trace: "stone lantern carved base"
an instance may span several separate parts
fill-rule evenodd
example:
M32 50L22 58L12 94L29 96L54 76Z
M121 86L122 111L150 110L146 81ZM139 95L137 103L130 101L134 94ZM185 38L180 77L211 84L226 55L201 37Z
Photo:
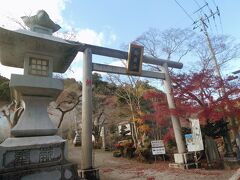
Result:
M67 144L65 140L58 136L38 136L34 137L9 138L4 141L0 146L0 180L10 180L12 179L17 180L40 179L41 177L45 179L64 179L77 179L77 166L73 164L68 162L67 157Z
M46 136L55 135L57 132L57 128L53 124L49 117L47 110L49 103L55 98L59 95L63 88L63 83L61 80L47 77L41 77L26 75L21 75L11 74L10 87L14 95L17 100L21 99L25 104L24 111L17 123L11 131L11 134L15 137L42 136Z
M15 127L11 130L11 134L16 137L38 136L47 136L56 134L57 130L57 129L49 118L47 110L48 104L53 99L48 97L28 96L22 96L22 98L25 104L25 108L23 113Z

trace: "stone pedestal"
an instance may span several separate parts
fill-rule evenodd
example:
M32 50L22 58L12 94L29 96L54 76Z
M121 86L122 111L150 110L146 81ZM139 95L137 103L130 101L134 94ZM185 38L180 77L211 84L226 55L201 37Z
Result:
M44 177L44 179L54 180L61 179L77 179L77 171L76 166L68 162L67 157L67 145L65 140L58 136L37 136L35 137L29 137L9 138L4 141L0 146L0 180L4 179L8 180L13 179L15 180L33 179L35 180Z
M15 98L24 102L24 111L14 128L11 131L13 138L6 139L0 146L0 179L9 180L40 180L44 179L55 180L70 180L77 179L78 175L77 170L77 165L68 162L67 157L67 145L65 140L58 136L56 136L57 129L49 118L47 110L48 104L60 93L63 88L63 82L60 80L48 77L41 77L29 75L18 75L12 74L10 82L10 87Z
M199 168L200 167L200 163L196 162L194 156L194 154L192 153L176 153L178 154L174 154L174 159L175 163L171 163L170 162L169 167L185 169L195 168Z
M47 167L41 167L30 169L22 170L18 170L13 172L9 172L1 174L0 175L0 179L3 180L78 180L77 169L77 165L76 165L69 163L65 163L67 164L51 166Z
M81 179L94 180L100 180L99 169L95 169L93 168L91 169L81 170L79 171L79 175Z

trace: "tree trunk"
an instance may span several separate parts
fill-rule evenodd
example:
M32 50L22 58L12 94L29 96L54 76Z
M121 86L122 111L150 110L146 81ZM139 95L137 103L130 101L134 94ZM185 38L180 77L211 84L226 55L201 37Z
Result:
M234 157L234 152L233 154L232 146L230 138L229 133L225 133L227 134L223 136L225 151L225 152L224 156L227 157Z
M207 136L206 135L204 141L205 141L204 145L205 143L205 152L209 166L211 166L215 164L216 163L220 162L221 160L220 153L219 155L218 149L216 143L212 137Z
M134 129L134 124L132 124L135 122L133 122L131 123L130 124L131 134L133 141L135 147L137 147L138 142L136 136L135 127Z

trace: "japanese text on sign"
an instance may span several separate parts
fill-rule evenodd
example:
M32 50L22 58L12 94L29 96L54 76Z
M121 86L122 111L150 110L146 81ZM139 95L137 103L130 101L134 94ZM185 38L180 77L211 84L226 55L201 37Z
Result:
M165 153L165 149L164 145L163 140L153 140L155 141L151 141L152 150L152 154L154 155L165 154L166 152Z
M128 60L128 66L127 70L128 74L139 75L141 74L142 70L142 65L143 53L144 49L143 46L135 45L136 44L131 44L129 45Z

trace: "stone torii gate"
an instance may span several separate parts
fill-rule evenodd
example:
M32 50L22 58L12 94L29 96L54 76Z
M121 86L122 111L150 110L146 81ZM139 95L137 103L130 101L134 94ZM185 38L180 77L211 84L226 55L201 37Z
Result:
M111 73L128 75L125 68L94 63L92 63L92 54L127 60L129 52L127 52L113 49L86 44L79 43L79 51L84 53L83 60L83 73L82 96L82 154L81 158L82 162L81 165L82 173L82 177L92 178L97 176L96 171L93 167L92 160L93 162L92 151L92 71L106 72ZM155 58L147 56L143 56L143 62L147 64L151 64L158 65L162 66L163 73L152 72L148 71L143 71L139 76L143 77L147 77L160 79L164 80L164 84L167 97L168 105L171 110L176 108L172 94L172 86L170 77L168 67L181 69L183 65L182 63ZM178 151L178 155L182 156L186 152L186 148L182 136L181 127L179 119L175 116L171 114L171 118L175 136Z

